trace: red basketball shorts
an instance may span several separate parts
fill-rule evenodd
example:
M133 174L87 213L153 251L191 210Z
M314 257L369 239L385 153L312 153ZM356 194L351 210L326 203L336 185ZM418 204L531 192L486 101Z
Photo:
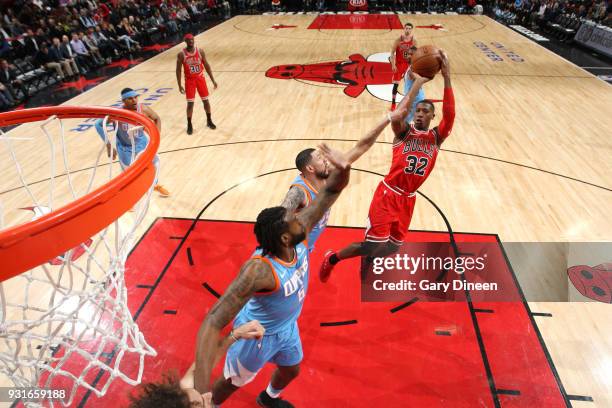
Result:
M202 100L207 100L209 95L207 87L206 81L203 75L193 78L186 78L185 83L185 88L186 98L188 102L193 102L195 99L196 88L199 95Z
M370 206L366 231L366 241L375 242L385 242L390 241L396 244L402 244L407 233L413 213L416 200L416 195L413 193L409 195L401 194L395 191L382 180L376 190Z
M410 64L406 63L403 59L401 60L396 60L396 70L393 74L392 81L394 83L398 83L403 79L404 75L408 69Z

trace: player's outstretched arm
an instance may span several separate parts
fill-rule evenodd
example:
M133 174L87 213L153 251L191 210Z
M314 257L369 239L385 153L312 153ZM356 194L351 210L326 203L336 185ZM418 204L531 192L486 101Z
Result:
M337 199L342 191L348 183L350 175L350 163L346 155L330 148L326 144L322 144L318 147L322 153L334 167L329 176L325 188L308 207L299 213L297 217L308 233Z
M403 112L397 109L395 111L387 113L387 115L371 130L363 137L356 144L347 154L347 159L350 164L354 163L357 160L372 147L382 132L390 122L401 121L404 116Z
M268 264L260 260L252 259L243 265L238 275L208 313L199 330L196 345L196 359L194 377L194 384L197 391L203 393L210 391L210 377L220 348L219 337L221 330L232 321L240 310L255 293L261 291L273 290L276 285L273 273Z
M455 104L451 81L450 66L447 55L441 50L441 72L444 78L444 93L442 113L442 119L438 127L438 132L440 136L439 144L440 146L450 134L454 123L455 115Z
M177 55L176 74L179 91L182 94L186 93L182 85L182 67L183 59L184 57L182 52Z

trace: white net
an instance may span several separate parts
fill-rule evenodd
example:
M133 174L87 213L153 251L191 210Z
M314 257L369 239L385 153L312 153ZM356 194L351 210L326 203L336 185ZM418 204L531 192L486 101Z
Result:
M134 237L147 211L153 186L130 210L106 227L77 246L36 267L0 284L0 386L33 387L65 391L61 400L23 401L26 406L75 406L87 392L102 397L116 378L133 385L140 383L143 373L145 357L156 355L155 350L148 345L133 318L128 306L127 290L124 277L126 260L134 243ZM116 177L122 169L117 161L107 155L107 146L96 133L92 120L50 118L45 121L22 125L9 131L0 130L0 144L4 145L0 167L4 179L0 184L0 229L31 221L85 195ZM108 130L108 117L103 119L104 138L113 148L117 147L115 132ZM129 126L128 133L134 147L134 137L148 137L142 127ZM131 156L132 162L139 153L133 146Z

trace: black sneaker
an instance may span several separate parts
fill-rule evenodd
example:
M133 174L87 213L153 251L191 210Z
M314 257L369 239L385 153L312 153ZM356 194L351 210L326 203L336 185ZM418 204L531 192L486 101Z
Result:
M216 126L212 121L208 121L207 123L207 127L208 127L213 130L216 129Z
M275 408L294 408L294 405L280 398L273 398L269 396L265 390L259 394L256 400L257 404L262 407Z
M193 128L191 123L188 123L187 132L188 135L191 135L193 132Z

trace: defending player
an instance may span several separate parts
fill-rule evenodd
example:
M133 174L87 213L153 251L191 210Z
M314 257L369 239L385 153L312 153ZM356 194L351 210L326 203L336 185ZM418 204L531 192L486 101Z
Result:
M214 130L217 126L212 122L211 113L211 109L209 99L209 94L204 74L204 68L209 76L215 89L218 87L209 64L202 49L195 47L194 38L192 34L185 34L184 39L187 47L180 52L177 56L176 75L180 93L185 93L187 101L187 132L190 136L193 132L192 119L196 89L203 103L207 118L207 127ZM181 80L181 72L184 71L185 77L185 88L183 88Z
M309 148L300 152L295 159L296 167L301 173L295 177L292 183L281 206L285 207L289 211L300 211L312 203L316 198L319 193L324 187L330 171L328 162L320 151L313 148ZM308 241L309 251L312 252L316 241L326 227L331 212L328 210L313 228L308 237Z
M414 208L416 197L415 193L432 172L441 145L451 132L455 116L454 99L451 83L449 63L445 54L441 52L442 66L441 70L444 80L443 118L438 126L429 129L430 122L435 116L433 103L427 99L417 103L414 124L407 125L403 117L391 123L395 136L393 145L391 169L376 189L369 211L365 242L354 243L337 252L327 251L319 272L320 279L324 282L328 280L335 265L342 260L359 256L364 257L367 262L373 257L383 257L397 252L402 244L408 229ZM414 74L415 80L408 97L401 101L398 109L407 114L407 108L415 97L420 87L429 80Z
M111 144L107 137L103 127L103 119L98 119L95 123L95 127L102 140L106 142L107 153L110 158L112 152L113 160L119 155L119 162L123 170L129 166L139 153L145 150L149 140L142 128L130 134L130 129L135 127L127 123L119 122L109 123L116 131L116 150L112 150ZM159 132L161 133L161 119L152 109L145 105L138 103L138 95L132 88L124 88L121 92L121 97L124 109L138 112L146 116L154 122ZM169 192L162 185L158 184L156 179L154 189L163 197L169 196ZM159 159L156 154L154 161L154 165L159 169Z
M404 33L393 42L390 58L391 65L393 73L392 81L393 85L392 94L392 103L391 110L394 110L396 106L396 98L398 91L399 84L410 65L410 55L412 51L412 47L417 47L417 44L413 34L413 24L408 22L404 26Z
M281 206L265 209L258 215L254 230L259 244L259 249L251 259L244 264L238 275L208 314L199 331L196 356L195 386L198 391L210 396L210 379L217 347L219 332L235 318L234 327L250 320L257 320L265 327L266 333L262 340L242 340L235 343L229 348L226 358L223 376L217 380L212 388L212 399L214 404L221 404L239 388L253 380L259 370L268 362L274 363L277 367L266 390L262 391L257 398L257 403L264 407L294 407L288 402L279 398L281 392L298 375L303 354L297 321L308 289L309 257L307 236L336 200L348 182L350 165L369 149L390 121L399 121L407 112L398 111L382 121L363 138L346 155L333 150L324 145L320 146L321 152L333 167L325 185L312 203L297 214Z

